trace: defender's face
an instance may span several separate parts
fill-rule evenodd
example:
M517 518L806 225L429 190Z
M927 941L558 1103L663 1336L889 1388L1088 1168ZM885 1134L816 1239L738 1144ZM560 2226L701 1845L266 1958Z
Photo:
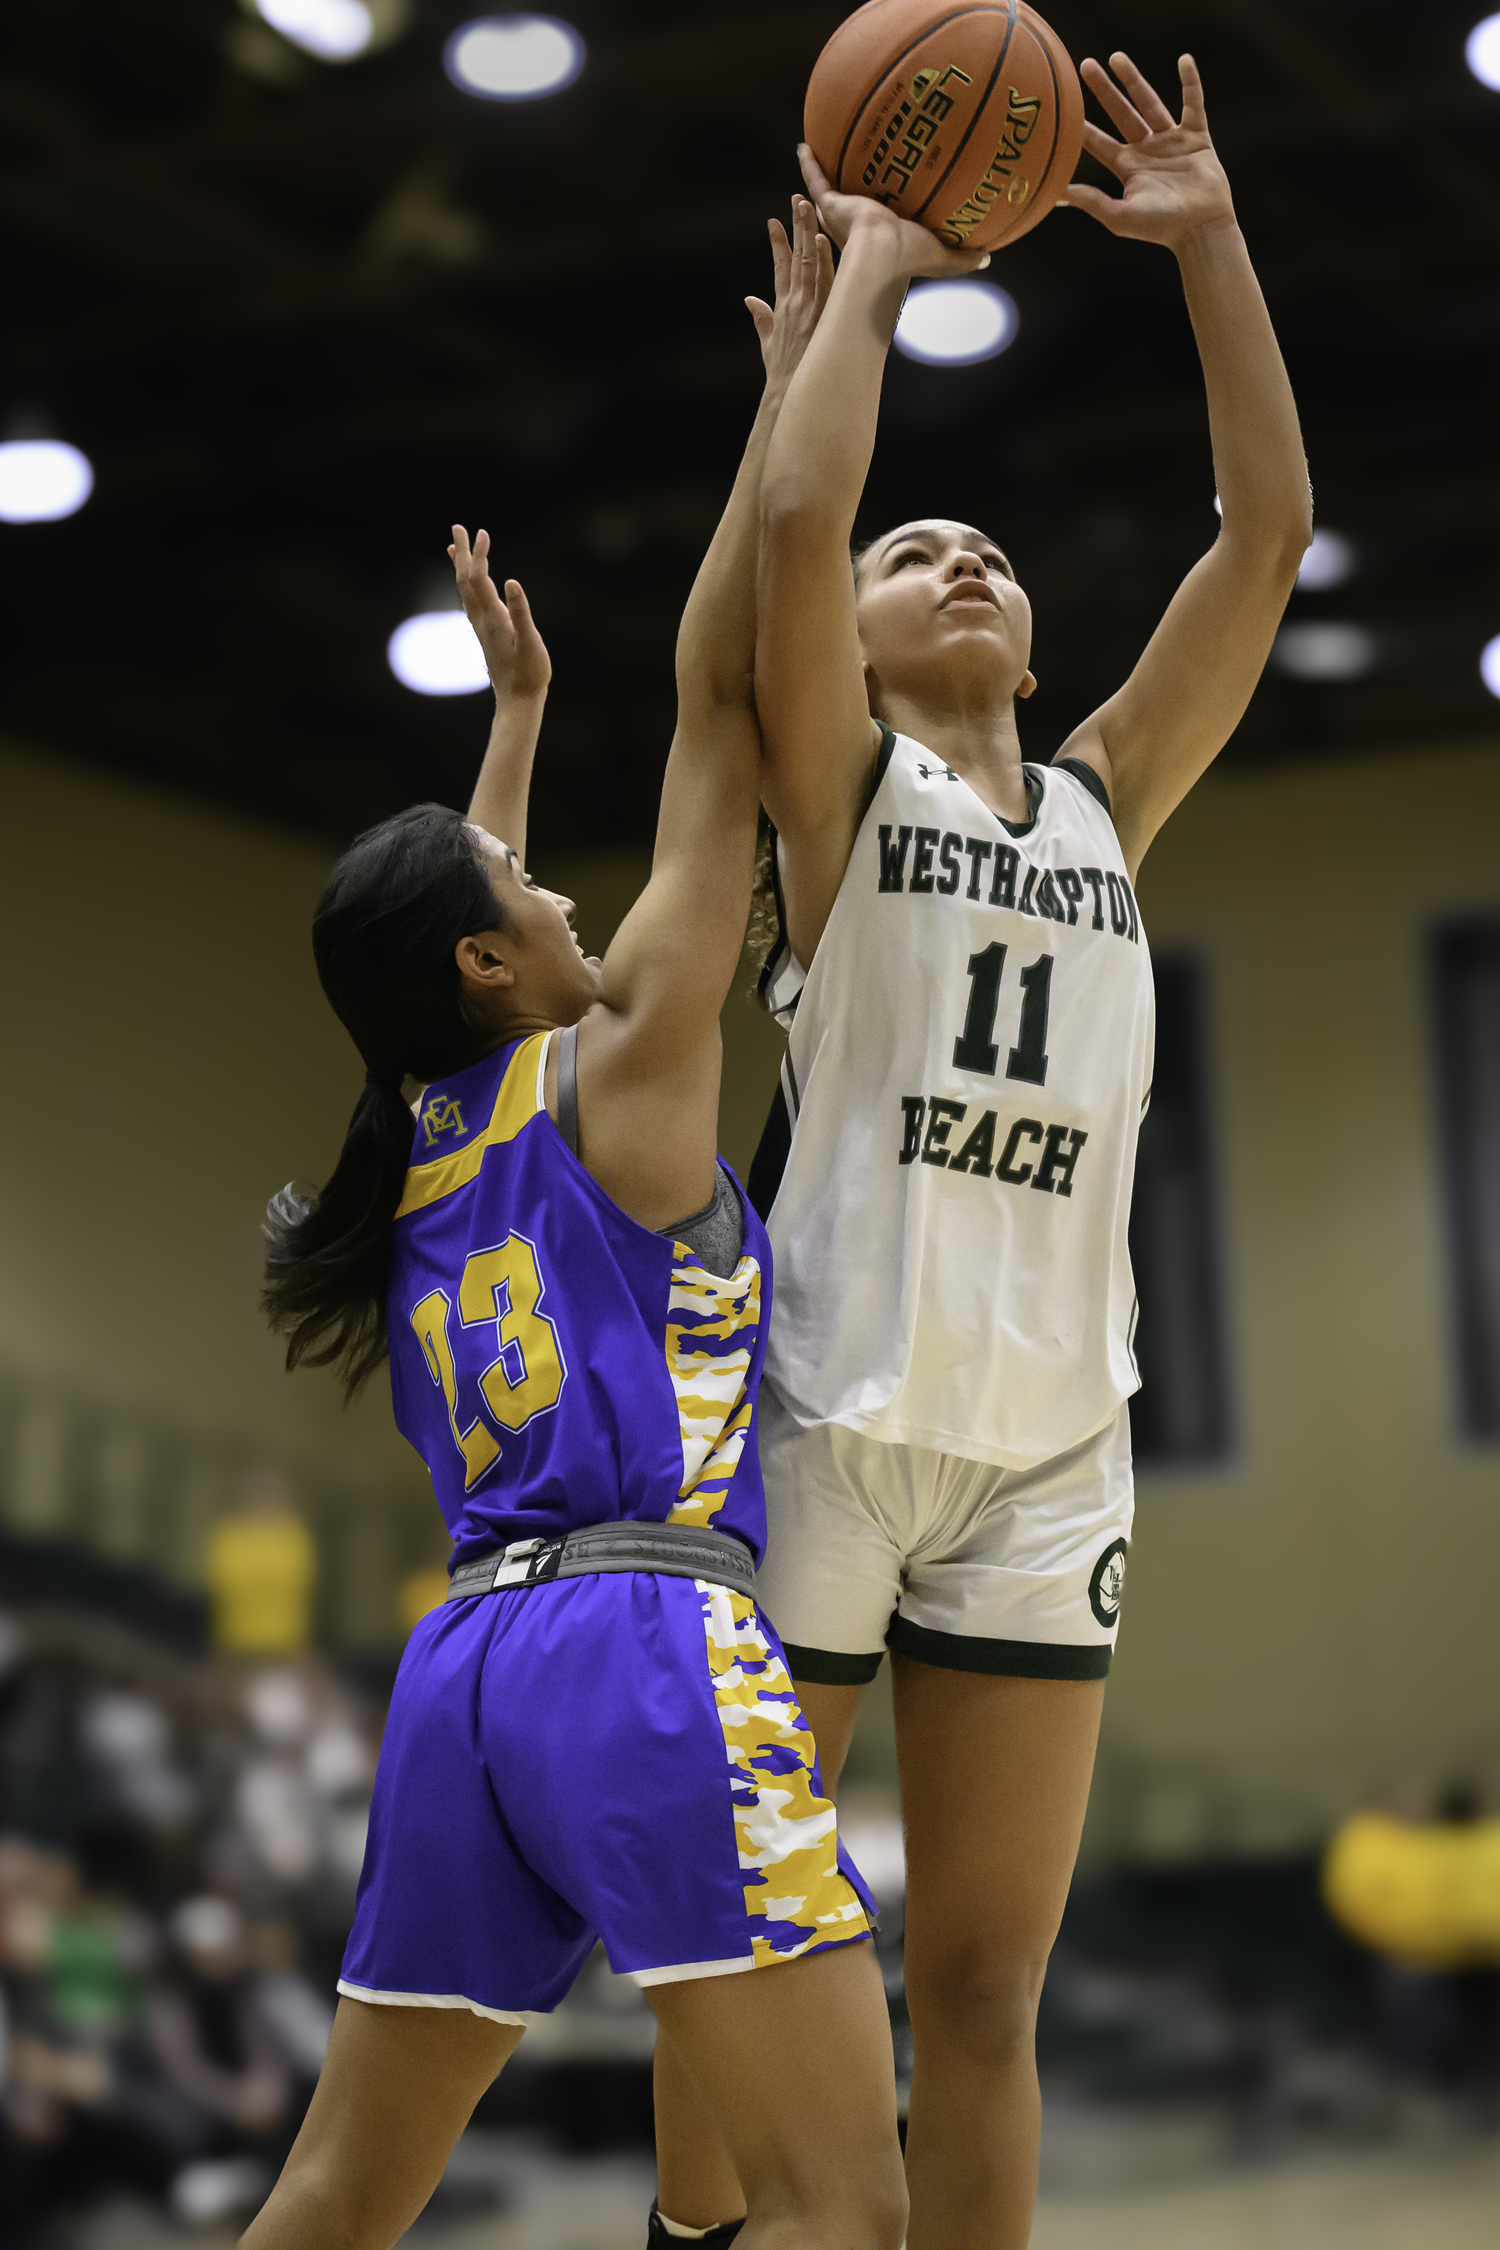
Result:
M889 687L913 685L935 662L947 669L992 672L1001 691L1014 693L1027 671L1032 624L1029 604L1002 549L972 527L938 518L910 523L883 537L859 565L856 612L863 657L877 681Z
M585 956L571 925L576 906L571 899L542 887L526 874L512 848L477 825L473 831L484 853L492 886L506 921L501 944L516 974L515 996L562 1026L578 1021L598 996L600 960Z

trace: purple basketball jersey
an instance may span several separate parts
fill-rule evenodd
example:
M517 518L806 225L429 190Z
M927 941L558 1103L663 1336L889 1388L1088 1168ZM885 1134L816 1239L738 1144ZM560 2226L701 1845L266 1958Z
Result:
M459 1561L494 1545L624 1519L730 1531L761 1560L766 1506L753 1433L771 1298L771 1255L765 1232L742 1192L744 1250L731 1277L712 1275L688 1246L652 1232L624 1214L571 1152L546 1111L542 1090L549 1034L532 1035L429 1088L421 1107L404 1195L395 1217L388 1307L393 1405L398 1426L427 1464Z

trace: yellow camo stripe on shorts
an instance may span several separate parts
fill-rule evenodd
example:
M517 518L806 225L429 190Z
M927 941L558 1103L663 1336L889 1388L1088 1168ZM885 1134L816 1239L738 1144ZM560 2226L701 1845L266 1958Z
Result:
M725 1500L742 1456L753 1409L746 1388L761 1317L761 1269L753 1256L742 1256L733 1274L722 1278L709 1272L688 1245L677 1241L670 1285L665 1343L666 1361L678 1408L683 1460L683 1481L667 1522L703 1527L712 1523Z
M837 1863L836 1808L813 1788L815 1745L801 1714L786 1667L770 1643L751 1598L700 1581L710 1674L729 1759L735 1826L755 1966L775 1965L817 1948L867 1936L871 1929L859 1897Z

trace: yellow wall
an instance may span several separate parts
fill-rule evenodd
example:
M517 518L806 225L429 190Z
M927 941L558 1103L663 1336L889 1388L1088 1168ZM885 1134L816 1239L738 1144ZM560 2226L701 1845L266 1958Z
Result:
M1238 1447L1232 1464L1206 1478L1142 1478L1130 1584L1091 1825L1094 1846L1153 1851L1268 1847L1316 1836L1332 1813L1394 1780L1500 1768L1495 1602L1500 1579L1500 1459L1456 1438L1422 955L1426 927L1443 912L1500 905L1500 757L1483 748L1210 778L1175 818L1142 870L1140 901L1156 949L1190 945L1204 957ZM0 1200L0 1373L12 1379L1 1487L10 1516L45 1529L46 1404L83 1401L95 1450L90 1499L60 1501L51 1528L154 1554L191 1576L228 1462L265 1452L288 1464L328 1531L341 1638L377 1640L392 1632L394 1576L441 1548L424 1474L393 1431L382 1385L346 1414L327 1375L287 1377L255 1307L261 1209L283 1179L326 1176L359 1085L359 1065L317 990L307 930L331 854L282 835L20 753L0 756L0 923L13 1094L0 1119L7 1192ZM723 1146L743 1171L774 1084L780 1040L739 993L727 1004ZM585 939L601 946L644 878L645 859L622 856L543 869L577 893ZM124 1535L133 1433L168 1433L181 1504Z
M1330 1813L1392 1783L1478 1769L1500 1783L1500 1685L1495 1590L1500 1580L1500 1457L1457 1436L1424 948L1431 922L1454 910L1500 908L1500 756L1490 747L1210 778L1177 814L1142 867L1139 898L1152 946L1196 949L1208 970L1210 1052L1239 1444L1234 1464L1212 1477L1141 1477L1128 1599L1109 1699L1099 1818L1150 1849L1270 1845L1316 1834ZM1121 1786L1133 1759L1152 1769L1144 1789Z
M334 854L267 828L83 772L58 758L0 752L0 939L12 1097L0 1113L0 1381L0 1507L19 1529L89 1541L197 1577L205 1534L236 1462L266 1454L286 1465L330 1545L324 1571L342 1590L326 1621L339 1638L376 1641L396 1632L392 1585L403 1564L442 1552L441 1528L423 1470L394 1430L382 1377L348 1411L326 1370L289 1377L257 1309L261 1219L267 1196L285 1180L326 1178L360 1087L361 1066L318 989L310 952L310 917ZM776 1032L737 994L727 1006L730 1157L746 1163L756 1135L746 1080L775 1079ZM578 895L585 941L601 948L647 876L645 854L559 863L548 873Z

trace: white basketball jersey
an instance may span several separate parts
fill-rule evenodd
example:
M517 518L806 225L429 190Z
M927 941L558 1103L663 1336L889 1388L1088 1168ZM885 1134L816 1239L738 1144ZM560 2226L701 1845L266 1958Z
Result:
M783 942L768 963L762 987L791 1037L782 1076L791 1140L769 1221L776 1285L766 1373L794 1417L1012 1467L1048 1459L1098 1431L1139 1384L1132 1348L1136 1303L1126 1237L1138 1131L1148 1097L1155 1038L1151 963L1101 781L1085 766L1025 767L1032 819L1016 825L997 818L960 777L913 740L886 732L874 796L811 968L804 974Z

